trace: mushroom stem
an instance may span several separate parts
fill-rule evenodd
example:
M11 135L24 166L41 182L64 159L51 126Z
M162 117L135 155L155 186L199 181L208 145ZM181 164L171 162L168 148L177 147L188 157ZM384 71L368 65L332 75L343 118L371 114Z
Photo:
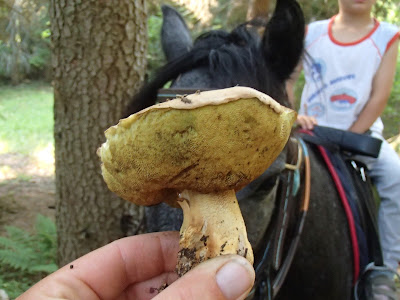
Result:
M204 194L189 190L184 190L179 196L178 202L183 211L184 218L180 233L180 250L178 256L177 272L180 277L203 261L220 255L231 254L237 254L243 256L253 264L253 252L250 244L247 238L247 232L234 190L230 190L209 194Z

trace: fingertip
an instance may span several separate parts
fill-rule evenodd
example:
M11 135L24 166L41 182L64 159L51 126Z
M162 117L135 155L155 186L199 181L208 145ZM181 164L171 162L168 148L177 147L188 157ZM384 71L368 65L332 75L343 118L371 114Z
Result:
M245 258L238 256L240 257L234 257L220 268L217 272L216 277L216 281L218 286L225 298L229 300L242 299L249 293L254 284L255 277L255 273L253 268L249 262Z
M230 300L243 299L247 296L254 284L255 276L255 272L251 264L243 257L236 255L227 255L214 258L202 263L179 279L158 295L157 294L156 299L173 299L177 300L182 299L225 299Z

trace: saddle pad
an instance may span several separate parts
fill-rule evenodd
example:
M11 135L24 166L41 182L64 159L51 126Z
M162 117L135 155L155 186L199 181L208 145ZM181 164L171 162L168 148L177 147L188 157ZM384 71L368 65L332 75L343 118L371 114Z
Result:
M356 282L360 274L371 260L371 254L369 250L368 230L364 227L365 221L365 216L362 205L360 205L360 201L369 201L366 199L359 199L358 193L355 189L354 180L357 180L348 169L349 165L344 158L340 147L336 147L327 142L327 147L321 146L326 143L326 139L320 137L321 131L317 132L313 132L301 130L302 136L304 140L315 144L324 160L333 180L339 195L348 221L349 231L352 244L354 267L354 283Z
M342 186L344 190L346 197L341 200L346 201L350 207L352 216L354 221L354 229L357 236L357 246L359 254L359 269L361 273L370 261L371 261L368 244L367 231L364 220L365 216L362 207L359 202L365 199L359 199L355 186L354 181L358 179L353 177L350 173L348 164L345 160L340 153L333 154L326 150L331 163L333 166L340 180Z

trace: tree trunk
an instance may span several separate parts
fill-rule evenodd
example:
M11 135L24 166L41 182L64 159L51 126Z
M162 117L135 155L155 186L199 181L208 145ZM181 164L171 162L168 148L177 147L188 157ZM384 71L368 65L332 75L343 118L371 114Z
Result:
M11 81L12 85L18 85L21 81L22 76L21 71L22 68L21 63L21 51L20 22L20 16L21 12L20 9L21 1L17 0L18 1L14 1L10 15L10 19L9 23L7 27L7 31L9 31L10 35L9 39L10 43L11 54L10 61L10 73Z
M133 207L110 192L103 181L100 170L100 161L96 154L97 148L105 141L104 130L117 123L128 101L139 88L144 78L146 59L146 17L145 0L124 0L114 1L92 0L85 1L77 0L51 0L50 11L53 51L54 90L56 181L56 222L58 230L58 259L61 266L78 257L124 235L121 224L126 222L126 214L131 214L136 223L141 212L137 207Z
M249 4L249 8L247 14L247 19L250 20L256 18L267 18L268 16L270 5L270 0L250 0Z

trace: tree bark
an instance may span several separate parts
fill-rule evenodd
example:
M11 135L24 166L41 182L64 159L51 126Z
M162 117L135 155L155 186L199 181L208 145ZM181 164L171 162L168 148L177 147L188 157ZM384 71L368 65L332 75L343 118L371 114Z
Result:
M54 75L54 101L55 124L54 129L56 169L56 221L58 233L58 259L61 266L78 257L124 235L121 225L129 213L136 224L141 216L141 210L118 198L108 190L101 176L99 159L96 154L97 148L105 141L104 130L117 123L128 101L138 89L143 81L146 61L146 15L145 0L123 0L115 1L93 0L51 0L50 8L53 54L52 64Z
M10 76L12 85L18 85L21 81L22 76L21 71L24 68L21 64L21 46L20 19L20 13L21 15L20 9L21 1L17 0L16 2L15 0L10 13L10 19L9 23L7 27L7 31L9 31L10 35L9 37L11 53L11 61Z

